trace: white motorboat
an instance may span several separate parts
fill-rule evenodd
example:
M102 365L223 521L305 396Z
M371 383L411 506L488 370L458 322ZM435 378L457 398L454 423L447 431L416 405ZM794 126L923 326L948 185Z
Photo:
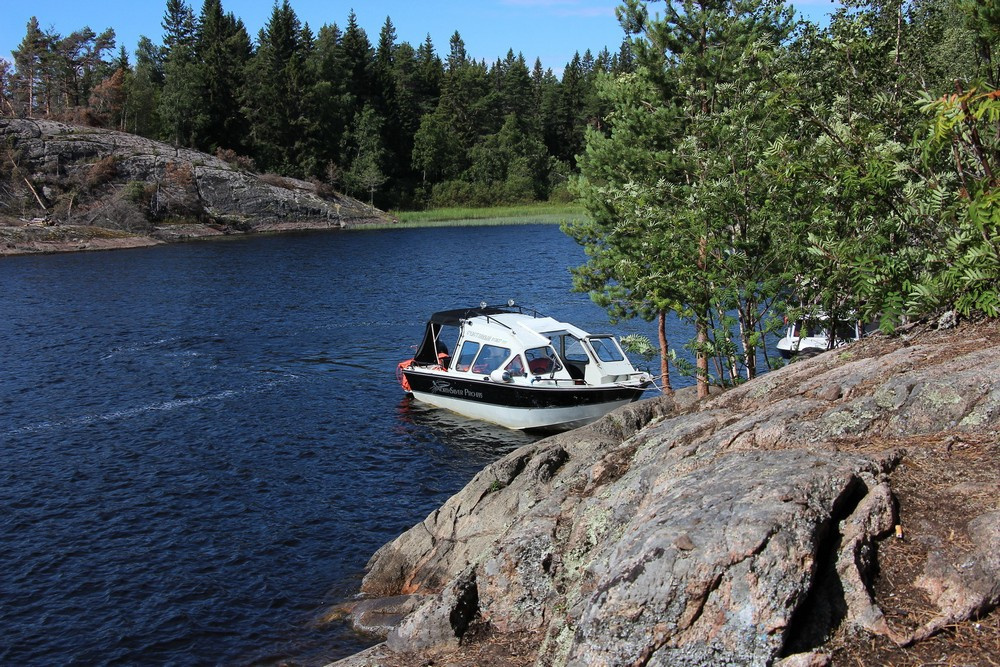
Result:
M837 320L834 324L825 314L809 319L799 320L789 323L784 335L775 346L783 358L790 359L798 355L812 355L859 340L866 333L860 321ZM831 333L834 340L831 346Z
M653 382L649 374L635 369L612 334L593 334L509 302L506 306L489 306L484 303L477 307L436 312L427 321L424 337L413 358L400 363L396 374L403 388L417 400L467 416L515 429L565 430L592 422L615 408L636 400Z

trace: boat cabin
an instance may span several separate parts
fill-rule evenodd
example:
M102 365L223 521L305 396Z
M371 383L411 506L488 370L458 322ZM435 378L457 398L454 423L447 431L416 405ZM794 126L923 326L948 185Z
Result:
M590 334L572 325L514 307L482 307L445 311L433 314L427 324L424 337L413 358L413 366L434 366L452 372L505 383L516 382L596 385L626 380L638 374L614 337L609 334Z
M413 358L399 363L396 374L403 388L417 400L471 417L518 429L566 429L589 423L616 408L638 399L652 382L650 375L634 368L612 335L593 335L569 324L510 303L506 306L486 306L437 312L431 316Z

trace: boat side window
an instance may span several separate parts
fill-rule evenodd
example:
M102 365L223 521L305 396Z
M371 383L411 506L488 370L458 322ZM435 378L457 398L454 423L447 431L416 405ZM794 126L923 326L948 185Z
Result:
M486 374L491 373L498 368L507 358L510 354L510 349L487 344L483 346L472 368L473 372L479 374Z
M600 360L604 362L615 362L624 360L624 356L620 348L610 336L605 337L593 337L589 339L591 345L595 353Z
M479 350L480 346L479 342L470 341L466 341L462 346L455 368L456 371L464 372L469 370Z
M513 376L525 376L526 374L524 364L520 355L517 355L503 368Z
M554 372L562 369L554 349L549 346L528 349L525 353L529 369L532 374L539 375Z
M589 358L585 349L581 341L572 335L566 334L559 338L561 352L564 360L568 362L576 362L582 364L588 363Z

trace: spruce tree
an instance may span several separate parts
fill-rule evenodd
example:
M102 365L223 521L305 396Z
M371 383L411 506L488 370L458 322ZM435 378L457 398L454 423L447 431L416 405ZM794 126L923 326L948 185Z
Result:
M250 39L241 21L231 13L225 14L220 0L204 0L197 26L196 47L196 56L201 65L204 84L204 96L203 101L205 120L200 128L196 144L200 149L212 152L217 148L222 147L240 151L244 150L248 132L248 124L239 103L240 90L246 77L246 68L251 55Z
M196 137L205 122L203 98L204 74L197 60L196 47L197 26L193 12L183 0L168 0L163 20L164 85L159 101L158 114L163 124L164 138L179 146L193 147L196 142Z
M258 47L249 69L249 82L246 105L258 166L264 169L290 175L301 174L316 165L306 164L316 156L302 154L303 126L302 108L311 85L303 42L302 26L287 0L274 7L270 19L258 36Z

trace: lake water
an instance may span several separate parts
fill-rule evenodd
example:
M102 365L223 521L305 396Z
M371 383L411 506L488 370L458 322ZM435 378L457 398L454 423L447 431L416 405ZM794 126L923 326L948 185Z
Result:
M394 380L395 363L410 356L430 311L512 299L591 330L644 333L655 340L653 325L637 322L609 327L605 312L572 290L568 267L584 262L583 251L551 224L312 234L194 243L128 251L7 258L0 266L0 664L323 664L374 643L338 623L318 623L324 610L356 593L368 556L454 494L485 464L534 438L409 403Z

